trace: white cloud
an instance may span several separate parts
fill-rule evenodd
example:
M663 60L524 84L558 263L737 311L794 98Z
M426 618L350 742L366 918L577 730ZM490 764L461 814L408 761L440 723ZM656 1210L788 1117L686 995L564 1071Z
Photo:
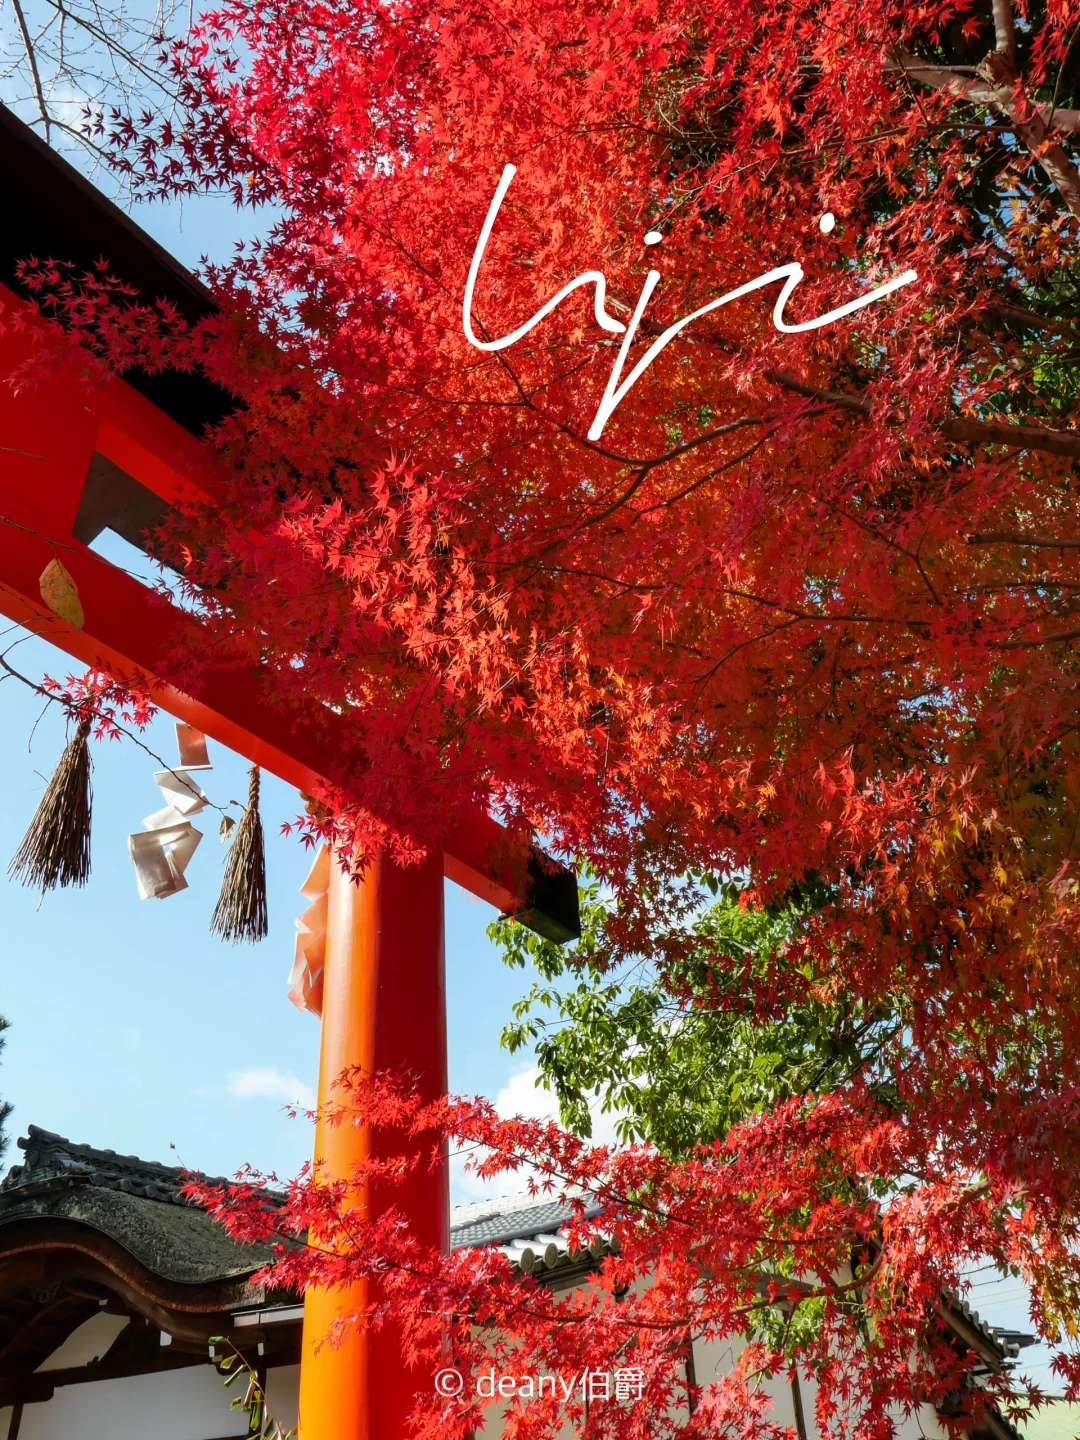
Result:
M293 1074L285 1073L271 1067L253 1067L230 1073L227 1078L228 1093L239 1099L274 1099L288 1105L298 1105L304 1109L313 1109L316 1104L316 1096L312 1087Z
M511 1074L506 1084L498 1091L494 1106L501 1117L506 1118L521 1116L526 1118L558 1120L557 1102L551 1092L537 1084L540 1074L539 1068L536 1064L522 1068Z
M528 1172L524 1168L516 1173L506 1173L490 1179L480 1179L476 1174L465 1170L466 1156L463 1152L453 1152L450 1157L449 1172L451 1205L467 1204L522 1194L528 1187Z
M532 1064L513 1072L497 1093L494 1104L498 1114L504 1118L518 1117L559 1121L557 1102L550 1092L537 1084L540 1074L539 1066ZM517 1172L506 1172L487 1180L481 1180L473 1173L465 1172L465 1154L453 1154L450 1163L451 1196L453 1203L460 1204L521 1194L527 1190L531 1167L521 1167ZM614 1128L618 1117L617 1113L602 1114L598 1098L590 1106L593 1122L593 1133L589 1143L596 1145L618 1145Z
M499 1115L505 1118L520 1115L527 1118L559 1120L557 1101L550 1091L536 1084L541 1074L539 1067L534 1064L513 1072L505 1086L499 1090L495 1102ZM614 1127L619 1117L617 1112L602 1113L600 1098L594 1096L589 1105L592 1122L591 1145L618 1145Z

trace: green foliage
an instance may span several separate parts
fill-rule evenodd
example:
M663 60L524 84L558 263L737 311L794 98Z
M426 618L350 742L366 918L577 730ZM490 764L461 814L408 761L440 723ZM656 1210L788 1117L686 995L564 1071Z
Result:
M608 935L618 916L593 882L581 889L582 938L567 951L504 919L487 931L510 966L533 966L541 977L515 1007L515 1021L504 1028L502 1043L513 1053L533 1045L544 1082L557 1098L563 1123L585 1138L592 1134L590 1103L615 1116L619 1140L647 1140L673 1156L725 1134L732 1125L791 1096L817 1094L862 1075L886 1104L893 1094L880 1056L902 1024L895 1010L868 1013L861 1002L844 993L825 999L810 964L787 957L817 899L812 892L791 894L783 905L769 909L751 908L737 891L701 877L717 898L701 907L690 928L689 944L670 946L670 958L637 957L609 967ZM761 1003L782 974L787 998L770 1005Z
M238 1350L225 1337L215 1336L210 1339L212 1347L223 1347L226 1354L214 1357L217 1368L225 1377L225 1388L231 1388L239 1381L243 1381L243 1389L231 1400L230 1409L242 1411L248 1418L248 1436L264 1440L295 1440L297 1431L295 1427L286 1431L268 1403L263 1384L255 1370Z

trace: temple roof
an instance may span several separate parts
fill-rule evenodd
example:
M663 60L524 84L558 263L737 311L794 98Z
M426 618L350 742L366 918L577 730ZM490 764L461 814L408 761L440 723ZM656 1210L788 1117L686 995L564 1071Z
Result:
M56 1134L31 1125L26 1136L16 1142L24 1154L24 1163L12 1166L0 1184L0 1210L14 1191L24 1195L53 1182L86 1182L99 1187L170 1203L185 1204L178 1194L186 1173L183 1168L70 1141Z
M202 1211L181 1199L179 1191L185 1177L182 1169L72 1142L32 1125L27 1136L17 1142L25 1157L23 1164L13 1166L0 1185L0 1252L11 1226L44 1221L85 1226L114 1242L155 1275L180 1285L200 1285L247 1276L274 1258L269 1248L238 1244Z
M180 1189L191 1173L180 1167L79 1143L32 1125L18 1143L24 1157L0 1183L0 1253L4 1248L5 1231L16 1222L41 1221L68 1222L83 1225L116 1242L155 1275L178 1284L205 1284L249 1275L274 1258L267 1247L237 1245L209 1216L180 1197ZM575 1216L572 1202L528 1194L451 1207L450 1249L497 1245L520 1271L539 1275L598 1257L603 1250L595 1247L593 1256L571 1257L559 1231ZM594 1201L584 1206L587 1217L599 1213ZM199 1176L210 1183L228 1183L224 1178Z
M556 1230L573 1217L573 1206L565 1201L528 1194L514 1196L452 1207L450 1229L451 1250L532 1239ZM595 1216L600 1210L595 1201L584 1205L585 1217Z

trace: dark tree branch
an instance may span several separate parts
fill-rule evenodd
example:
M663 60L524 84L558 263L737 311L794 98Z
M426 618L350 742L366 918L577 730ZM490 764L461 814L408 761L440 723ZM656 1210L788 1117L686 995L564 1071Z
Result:
M23 8L20 0L11 0L14 9L30 68L37 102L44 128L46 142L51 144L51 119L45 97L37 61L36 51Z
M1080 459L1080 432L1059 431L1003 422L980 421L947 415L938 424L939 432L948 439L961 443L998 444L1011 448L1033 450ZM801 382L786 372L771 370L764 373L767 379L797 394L828 403L866 418L871 414L871 403L863 397L829 390Z
M1069 332L1076 328L1077 320L1070 318L1059 319L1047 316L1010 302L1002 301L992 301L987 308L989 312L1003 319L1035 328L1063 332Z
M932 89L941 90L958 99L999 109L1002 96L999 89L981 80L977 71L969 73L962 67L941 66L922 62L905 51L895 51L885 66L887 73L901 74ZM1069 133L1080 131L1080 109L1059 109L1049 104L1031 105L1032 112L1043 120L1044 124Z
M1011 0L992 0L992 7L996 41L995 52L1015 63L1016 51L1015 27Z
M1050 122L1058 130L1080 130L1080 111L1055 110L1051 105L1034 105L1024 93L1014 58L998 49L989 53L976 69L976 80L951 68L923 64L908 52L897 47L886 63L886 69L970 103L987 106L1008 120L1015 134L1042 168L1073 215L1080 220L1080 175L1059 142L1050 138ZM995 0L995 18L999 1Z
M967 544L974 545L1012 544L1026 546L1052 548L1080 548L1080 538L1056 537L1036 535L1005 531L968 534L965 538Z
M1080 639L1080 630L1073 630L1054 633L1046 636L1029 639L995 642L993 648L1005 650L1032 648Z

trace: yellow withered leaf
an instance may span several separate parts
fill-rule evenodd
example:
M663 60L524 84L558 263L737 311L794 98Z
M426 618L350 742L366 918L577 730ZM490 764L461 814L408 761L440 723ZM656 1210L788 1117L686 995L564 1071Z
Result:
M43 601L54 614L80 630L84 627L85 619L77 587L73 578L60 561L54 557L44 569L39 580L39 588Z

